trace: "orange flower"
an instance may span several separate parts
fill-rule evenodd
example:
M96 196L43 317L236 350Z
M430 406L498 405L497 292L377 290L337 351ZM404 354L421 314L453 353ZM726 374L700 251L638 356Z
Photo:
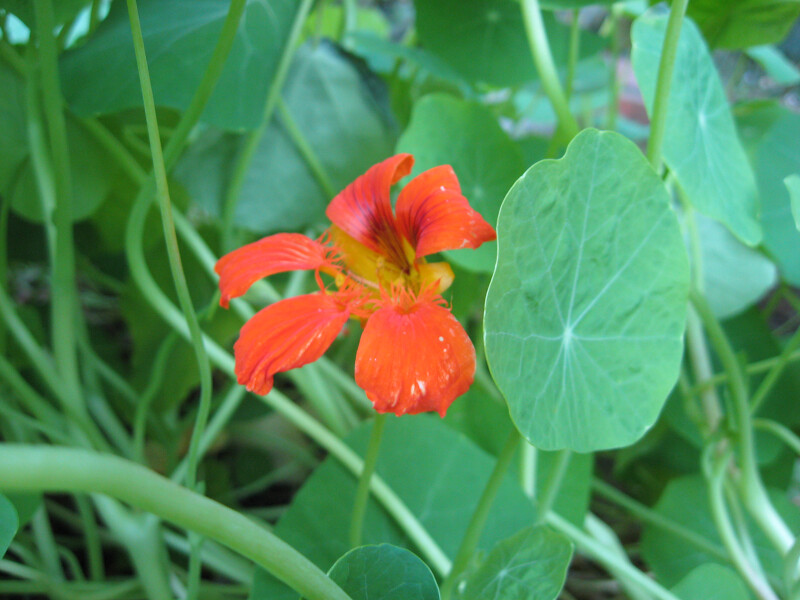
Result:
M282 300L261 310L244 325L234 348L238 381L257 394L266 394L272 389L274 374L303 366L321 357L349 318L359 319L365 326L356 357L355 378L378 412L392 412L397 415L436 411L443 417L454 399L467 391L474 378L475 350L464 329L452 315L440 294L451 284L454 276L447 262L427 263L425 256L448 249L475 248L496 237L495 231L468 203L461 193L457 177L450 166L438 166L419 175L400 192L393 213L389 188L412 171L413 156L402 153L377 164L339 193L325 211L333 224L317 241L295 233L279 233L242 247L221 258L214 269L220 275L221 305L227 307L230 300L243 294L258 279L276 273L300 269L315 270L319 292ZM333 277L335 289L324 286L320 272Z

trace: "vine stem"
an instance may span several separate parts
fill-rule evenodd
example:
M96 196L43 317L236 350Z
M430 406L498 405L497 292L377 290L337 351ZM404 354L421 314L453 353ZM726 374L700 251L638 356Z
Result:
M465 570L473 556L482 533L491 508L520 442L520 434L513 426L509 436L499 455L474 512L468 525L453 562L452 569L443 582L441 590L443 600L449 600L452 596L459 577Z
M369 495L369 485L376 467L382 435L386 420L386 414L377 413L373 422L370 439L359 479L354 502L350 531L350 543L353 548L360 546L362 542L362 536L365 511Z
M128 9L138 70L139 74L158 199L161 212L163 229L171 271L182 312L187 322L200 374L200 404L189 448L189 467L187 473L187 483L190 488L195 487L198 456L198 445L210 411L212 390L211 369L208 357L203 344L202 335L183 269L172 214L165 162L161 145L154 99L136 0L127 0Z
M570 538L583 553L610 569L614 569L644 590L648 592L659 600L680 600L679 598L628 562L620 559L608 550L605 544L599 542L583 531L556 513L551 511L546 518L546 522L554 528Z
M550 513L561 486L565 474L572 454L569 449L565 449L558 452L555 463L543 488L541 493L537 494L537 509L539 513L538 517L540 521L545 519L548 513Z
M660 58L654 103L651 121L650 135L647 148L647 157L651 165L657 173L661 173L662 147L665 130L669 96L682 22L689 0L674 0L671 4L670 13Z
M6 491L76 492L98 493L113 497L182 527L217 541L255 562L310 600L349 600L348 596L320 570L292 547L237 512L174 483L135 463L117 457L71 448L22 445L1 443L0 448L0 487Z
M542 86L552 104L558 119L558 127L569 141L579 133L579 127L577 121L570 111L567 99L556 70L543 21L538 0L522 0L522 9L526 31L534 62L542 82Z

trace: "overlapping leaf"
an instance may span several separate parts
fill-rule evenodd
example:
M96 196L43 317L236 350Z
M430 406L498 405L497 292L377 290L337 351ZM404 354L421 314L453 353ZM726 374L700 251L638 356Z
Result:
M635 441L652 425L676 380L682 355L688 281L688 263L675 214L670 207L666 189L634 144L617 134L586 130L572 141L563 160L538 162L515 184L504 201L498 224L498 262L486 301L485 326L486 350L491 372L509 404L511 415L519 430L537 447L548 449L570 448L581 452L623 446Z
M187 107L207 67L230 5L227 0L141 0L138 5L155 99L158 105L182 109ZM268 88L285 45L299 4L299 0L249 0L223 73L202 117L203 121L228 130L252 129L259 124ZM124 2L114 2L108 16L86 44L64 54L61 65L61 77L64 96L74 111L81 115L105 114L143 105L127 10Z
M16 534L19 525L19 521L15 507L4 495L0 494L0 559L4 555L9 545Z
M687 7L688 14L701 28L705 37L711 46L732 49L738 49L781 41L789 31L793 23L800 13L800 2L796 0L692 0Z
M725 93L711 57L698 29L690 20L686 18L681 29L669 98L666 120L666 134L663 144L663 158L691 203L701 212L724 223L739 239L752 246L761 241L758 199L754 175L738 137ZM653 106L660 59L668 17L651 11L636 20L632 29L632 58L636 76L650 114Z

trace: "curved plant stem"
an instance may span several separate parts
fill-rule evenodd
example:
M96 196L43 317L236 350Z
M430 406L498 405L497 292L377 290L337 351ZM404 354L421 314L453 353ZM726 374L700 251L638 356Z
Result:
M222 229L223 249L228 250L232 247L231 237L235 212L245 178L255 153L263 135L272 120L295 50L308 14L313 4L313 0L302 0L298 10L266 97L264 109L259 126L247 135L243 146L235 162L231 179L224 201L222 211Z
M111 496L180 526L216 540L255 562L310 600L348 600L348 596L321 571L293 548L239 513L176 484L135 463L111 456L71 448L0 444L0 487L7 491L86 492Z
M615 570L659 600L679 600L679 598L635 567L628 560L624 561L607 550L606 546L593 538L556 513L550 512L545 519L548 524L568 537L573 541L579 550L606 568Z
M571 452L568 448L558 452L556 459L548 478L540 493L536 497L537 501L538 519L540 521L544 520L549 512L551 512L556 497L559 491L571 457Z
M666 124L669 96L682 21L687 8L688 0L674 0L671 4L670 14L660 58L654 103L652 109L651 126L647 149L647 156L651 165L657 173L661 173L661 153Z
M537 493L536 486L536 477L538 464L538 450L524 438L521 438L520 479L520 485L524 492L529 498L533 499Z
M128 0L127 2L138 69L139 73L158 198L161 212L163 229L171 271L182 311L187 322L200 374L200 404L194 431L191 439L189 451L189 467L187 473L187 485L193 489L196 481L198 445L210 411L212 387L210 364L202 340L202 334L193 305L183 269L174 225L165 164L161 144L153 94L136 0Z
M752 415L759 409L788 364L794 352L800 348L800 329L798 329L786 344L775 362L772 366L764 379L754 393L750 401L750 411Z
M498 458L466 530L455 557L451 571L444 580L441 590L443 600L450 600L459 578L468 565L475 551L493 503L507 472L520 441L520 435L516 428L512 428L510 434Z
M724 487L725 472L733 452L729 449L714 459L711 472L708 478L708 487L712 513L716 527L733 564L760 600L778 600L778 598L765 580L753 569L737 539L726 508L723 491Z
M613 131L616 127L619 108L620 84L618 73L618 67L621 48L619 26L620 15L613 5L610 11L609 35L611 36L611 53L609 71L609 100L606 123L606 129Z
M569 142L579 131L579 127L575 117L571 114L565 93L559 80L548 41L538 0L522 0L522 10L529 43L535 64L539 73L543 89L550 100L558 119L558 127Z
M574 82L580 50L580 38L579 9L573 9L571 15L572 19L570 27L569 49L565 89L565 97L568 103L572 96L574 88Z
M354 548L361 545L364 519L369 493L369 485L375 469L379 452L382 435L386 420L386 414L377 413L374 419L367 451L365 455L364 464L359 478L353 507L350 531L350 545Z
M793 431L781 424L775 421L761 418L753 420L753 427L771 433L785 443L796 454L800 455L800 438Z

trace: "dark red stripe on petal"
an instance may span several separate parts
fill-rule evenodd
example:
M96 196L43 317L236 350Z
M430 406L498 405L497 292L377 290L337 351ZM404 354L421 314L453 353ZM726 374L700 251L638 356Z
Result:
M475 350L464 329L447 308L442 307L438 300L428 298L408 307L405 302L388 304L374 313L367 322L357 351L355 373L356 382L364 389L378 412L391 412L397 415L434 411L444 416L451 403L468 390L474 378L475 366Z
M280 233L262 239L242 247L224 256L216 263L215 270L220 276L219 286L221 291L220 304L227 309L230 299L243 295L255 281L267 276L285 271L317 269L329 264L333 249L317 241L297 233Z
M450 166L444 165L429 170L414 178L400 193L396 206L396 215L398 231L413 245L417 257L423 257L440 251L464 248L476 248L485 242L496 239L496 234L493 227L485 221L481 215L471 207L460 191L460 187L455 174Z
M392 185L410 173L413 163L413 157L409 154L398 154L375 165L349 185L332 200L326 211L326 215L337 227L368 248L385 256L400 267L406 262L401 240L396 230L396 226L392 210L390 190Z
M235 360L235 370L239 383L247 386L248 390L264 395L272 389L274 374L303 366L320 358L332 343L351 313L334 294L315 293L282 300L261 310L242 327L239 338L234 346Z

